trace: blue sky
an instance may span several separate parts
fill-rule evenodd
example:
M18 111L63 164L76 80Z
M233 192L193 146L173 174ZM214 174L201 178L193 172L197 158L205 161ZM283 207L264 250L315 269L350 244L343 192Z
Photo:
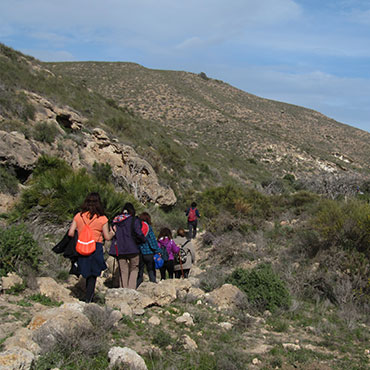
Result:
M126 61L135 62L149 68L204 72L210 77L222 80L245 91L262 97L299 105L317 110L338 121L370 132L370 0L154 0L0 0L0 42L44 61Z

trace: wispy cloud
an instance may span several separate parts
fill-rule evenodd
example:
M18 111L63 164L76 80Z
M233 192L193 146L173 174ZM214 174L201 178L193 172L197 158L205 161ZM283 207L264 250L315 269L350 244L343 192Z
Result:
M6 44L43 60L116 60L137 62L148 67L163 69L179 69L197 72L203 71L212 76L229 82L244 90L266 97L311 107L340 120L367 121L370 113L366 107L370 98L369 83L370 50L368 46L370 37L370 5L367 0L329 0L322 2L307 0L140 0L31 0L0 0L0 40ZM336 109L339 115L334 115Z

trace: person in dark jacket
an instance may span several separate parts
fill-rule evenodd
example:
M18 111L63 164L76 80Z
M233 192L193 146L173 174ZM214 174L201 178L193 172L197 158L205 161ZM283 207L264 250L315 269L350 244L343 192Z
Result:
M146 242L139 245L141 253L140 252L139 270L137 282L137 288L143 281L144 267L146 266L148 272L149 280L155 283L156 281L156 273L154 261L154 254L159 254L162 252L158 246L157 241L155 235L151 226L151 218L148 212L142 212L139 217L142 222L146 222L148 224L149 230L146 236Z
M135 207L130 203L126 203L123 208L122 213L114 218L113 223L113 229L115 232L115 237L110 248L109 254L115 256L118 261L120 275L119 280L120 287L134 289L136 289L139 266L139 255L140 251L137 243L144 243L146 240L141 229L141 222L135 215Z

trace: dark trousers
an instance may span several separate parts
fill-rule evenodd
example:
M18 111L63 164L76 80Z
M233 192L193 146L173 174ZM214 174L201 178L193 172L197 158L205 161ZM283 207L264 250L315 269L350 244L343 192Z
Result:
M92 301L94 294L97 277L95 276L88 276L90 277L86 278L86 295L85 302L88 303L92 302Z
M182 273L181 270L177 270L176 272L175 270L175 278L180 278L182 277ZM191 269L183 269L184 278L188 278L190 270Z
M150 281L155 283L156 281L156 274L154 261L153 256L155 255L151 254L140 254L139 269L137 281L137 288L143 281L144 267L146 266L149 278Z
M195 221L188 221L188 227L189 231L188 238L191 239L196 237L197 229L197 220L193 220Z
M174 261L172 260L167 260L169 261L165 261L163 266L164 267L160 268L161 280L167 279L166 278L166 271L168 271L169 278L172 279L173 279L174 271Z

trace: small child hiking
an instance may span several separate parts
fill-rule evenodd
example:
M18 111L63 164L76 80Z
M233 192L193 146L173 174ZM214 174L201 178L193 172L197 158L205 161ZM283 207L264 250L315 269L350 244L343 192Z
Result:
M173 280L174 268L174 255L179 253L180 249L172 239L172 234L169 228L161 228L158 238L158 245L161 250L161 254L164 261L164 265L160 269L161 276L161 280L166 279L166 271L168 271L169 278Z

